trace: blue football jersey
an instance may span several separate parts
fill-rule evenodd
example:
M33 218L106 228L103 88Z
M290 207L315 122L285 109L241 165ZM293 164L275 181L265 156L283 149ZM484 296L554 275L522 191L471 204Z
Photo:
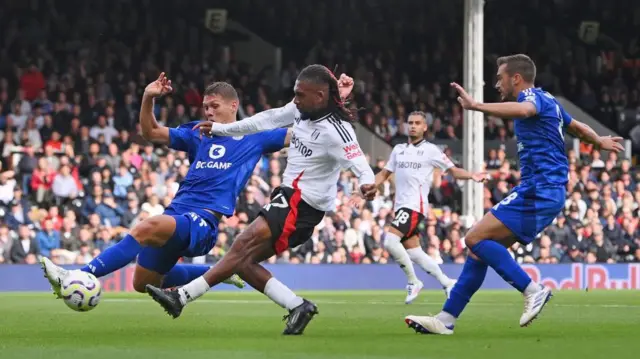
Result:
M564 133L572 118L552 95L539 88L529 88L521 92L518 97L517 102L529 102L535 105L538 114L530 118L514 119L514 125L521 171L521 182L526 183L565 185L568 181L568 160L565 150Z
M190 167L185 179L181 183L178 191L172 202L193 208L201 208L215 211L229 217L234 213L237 198L245 186L262 154L280 151L283 147L287 129L277 129L244 136L232 137L200 137L199 131L191 129L199 122L191 122L169 130L170 143L169 147L176 150L187 152L190 163Z

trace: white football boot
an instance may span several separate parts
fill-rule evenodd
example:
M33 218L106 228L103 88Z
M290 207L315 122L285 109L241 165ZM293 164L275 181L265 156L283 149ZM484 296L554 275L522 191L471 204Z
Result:
M418 296L420 292L423 287L423 282L422 282L418 280L414 283L409 283L406 288L407 290L407 295L405 301L406 304L411 304Z
M410 315L404 318L407 325L418 333L423 334L450 335L452 336L454 327L453 325L447 326L441 321L437 318L433 316L418 316Z
M41 257L40 261L41 267L44 273L45 278L47 278L52 288L54 295L58 298L62 297L60 293L61 287L61 282L63 278L67 275L68 271L54 264L51 260L46 257Z
M529 295L524 295L524 311L520 319L520 326L523 327L528 326L537 317L544 307L546 303L550 300L553 295L551 289L546 287L542 287L540 291Z

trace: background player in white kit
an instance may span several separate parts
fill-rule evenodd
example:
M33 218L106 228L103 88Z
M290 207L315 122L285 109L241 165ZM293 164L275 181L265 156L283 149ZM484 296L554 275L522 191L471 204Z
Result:
M295 84L295 97L293 102L273 112L271 117L259 119L252 118L231 124L207 123L214 135L229 136L239 136L292 125L287 165L283 175L283 184L272 192L271 202L262 209L259 216L234 241L230 249L214 268L185 286L172 290L163 290L153 286L147 286L148 293L174 318L179 316L185 305L203 295L213 286L236 273L254 288L289 310L288 320L283 334L296 335L302 334L306 326L317 312L317 305L296 295L276 279L259 263L290 248L296 247L310 239L315 226L323 219L325 212L334 210L338 179L341 168L349 169L358 177L361 191L366 199L372 200L376 192L374 174L358 144L353 127L347 122L353 115L345 108L341 98L341 90L343 86L327 68L321 65L310 65L301 71ZM349 77L346 94L350 92L354 83Z
M439 281L448 296L456 281L444 274L438 264L422 250L416 226L425 219L425 214L428 209L428 198L435 168L447 171L457 179L466 180L471 179L477 182L484 181L486 173L470 173L463 169L455 167L451 160L435 145L426 141L423 136L427 130L426 115L422 112L417 111L410 114L408 118L409 132L409 142L405 144L399 144L394 147L385 168L376 175L376 187L388 179L391 174L395 173L396 190L394 207L395 211L395 217L385 237L385 248L406 274L408 282L405 304L410 304L418 295L423 286L422 282L417 278L411 261L415 262L424 270Z

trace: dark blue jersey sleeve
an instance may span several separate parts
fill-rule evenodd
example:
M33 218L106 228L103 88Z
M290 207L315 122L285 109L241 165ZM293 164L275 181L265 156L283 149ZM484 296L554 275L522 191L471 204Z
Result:
M200 142L199 132L191 129L199 122L195 121L189 123L180 125L179 127L169 129L169 140L170 138L169 148L180 151L187 152L190 159L194 157Z
M259 140L262 145L263 153L270 153L280 151L284 147L284 143L287 133L287 128L281 128L259 133L260 135Z

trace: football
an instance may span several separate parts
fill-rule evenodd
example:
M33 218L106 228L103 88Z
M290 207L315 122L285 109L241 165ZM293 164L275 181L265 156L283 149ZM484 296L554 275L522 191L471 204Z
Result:
M92 274L77 270L69 272L63 279L61 283L61 294L64 301L67 306L75 311L84 312L94 309L99 304L101 293L101 282Z

